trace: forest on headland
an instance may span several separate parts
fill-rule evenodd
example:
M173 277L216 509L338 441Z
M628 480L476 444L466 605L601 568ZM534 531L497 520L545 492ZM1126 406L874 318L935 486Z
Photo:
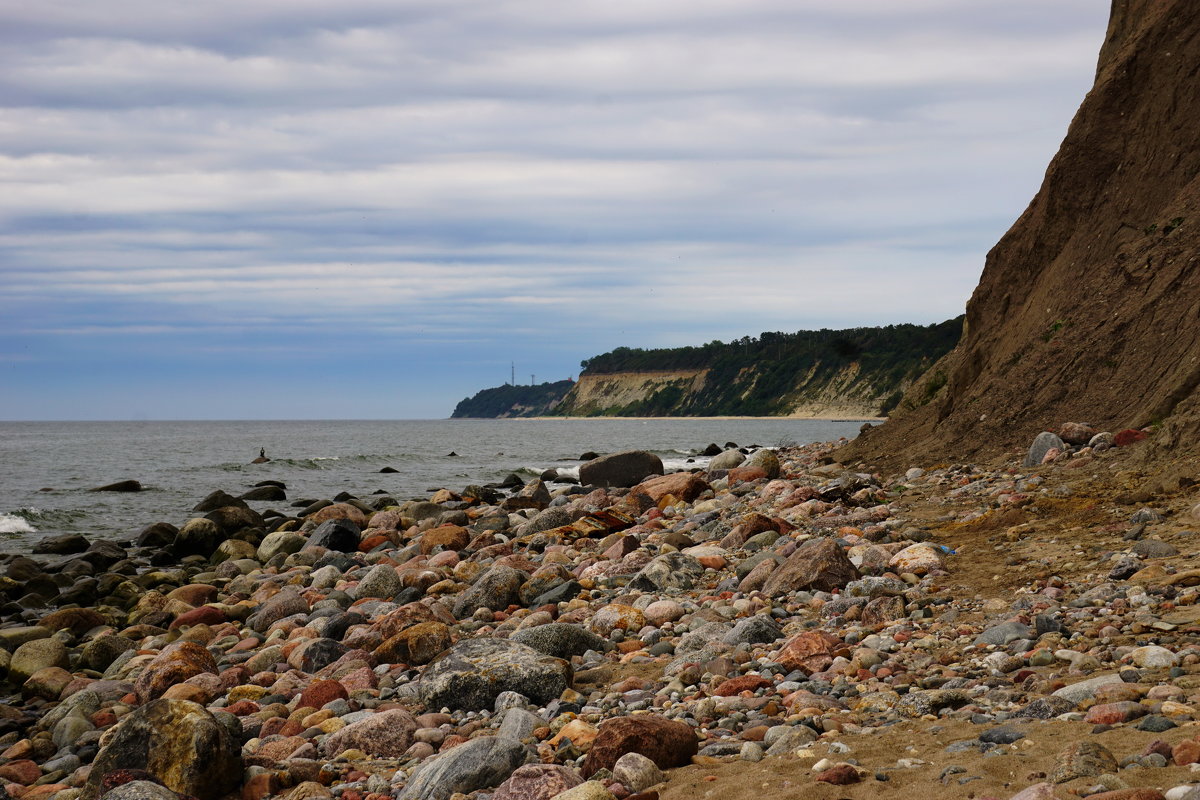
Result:
M506 385L483 390L457 404L452 418L558 416L779 416L817 405L885 416L900 400L907 388L957 343L962 333L962 316L927 326L908 324L788 333L768 332L727 342L714 341L699 346L653 349L623 347L583 360L578 383L568 380L536 385Z

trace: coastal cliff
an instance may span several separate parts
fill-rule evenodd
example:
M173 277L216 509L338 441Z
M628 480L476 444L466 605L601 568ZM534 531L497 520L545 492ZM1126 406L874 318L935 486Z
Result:
M1200 98L1192 83L1200 56L1200 4L1179 0L1116 0L1092 90L1086 96L1030 205L987 256L981 279L968 304L962 341L914 385L890 421L840 454L843 459L874 461L881 466L913 460L993 454L1024 446L1041 429L1069 420L1086 421L1102 429L1153 428L1151 453L1192 451L1200 440L1200 284L1195 267L1200 246Z
M962 317L929 326L907 325L786 333L770 332L725 343L716 341L700 346L665 349L621 348L584 360L578 382L526 387L508 386L484 390L458 404L452 417L567 416L780 416L848 418L885 416L900 400L905 390L959 340Z

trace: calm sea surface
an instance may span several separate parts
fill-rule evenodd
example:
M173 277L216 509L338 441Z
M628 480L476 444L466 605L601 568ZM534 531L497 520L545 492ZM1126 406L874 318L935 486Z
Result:
M550 420L71 422L0 422L0 551L24 551L45 535L73 532L92 538L129 539L147 525L161 520L180 526L198 501L216 488L238 495L265 479L285 482L289 500L331 497L342 490L363 498L381 490L401 500L428 497L430 490L498 481L514 471L527 478L549 468L576 469L580 453L645 449L659 453L668 469L682 467L709 443L774 446L855 437L862 422L782 419L728 420L694 419L628 420ZM92 493L87 489L126 479L139 480L146 489L138 493ZM288 503L250 503L260 511L273 506L286 513ZM251 465L262 447L271 462ZM395 468L396 473L380 474L383 467Z

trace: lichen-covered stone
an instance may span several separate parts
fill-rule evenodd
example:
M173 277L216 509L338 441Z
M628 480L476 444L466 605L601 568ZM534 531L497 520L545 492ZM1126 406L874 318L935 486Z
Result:
M517 642L499 639L472 639L459 642L426 666L418 684L419 695L428 708L435 710L444 707L471 710L491 708L497 695L504 691L515 691L542 705L560 696L570 685L572 672L569 662L549 656Z
M80 800L94 800L99 794L102 779L110 772L122 769L144 769L173 791L205 800L215 800L238 786L242 776L242 766L239 747L230 734L204 707L186 700L159 699L150 702L124 717L110 734L111 738L97 754Z

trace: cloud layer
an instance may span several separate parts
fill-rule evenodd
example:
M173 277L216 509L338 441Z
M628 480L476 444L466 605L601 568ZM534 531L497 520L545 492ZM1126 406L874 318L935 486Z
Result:
M579 360L616 346L678 345L780 330L943 319L961 312L989 248L1027 203L1090 82L1107 14L1094 0L1009 0L824 3L807 0L607 2L296 0L77 3L0 1L0 288L7 309L0 319L0 418L443 417L458 398L507 379L511 360L523 378L558 379L574 373Z

